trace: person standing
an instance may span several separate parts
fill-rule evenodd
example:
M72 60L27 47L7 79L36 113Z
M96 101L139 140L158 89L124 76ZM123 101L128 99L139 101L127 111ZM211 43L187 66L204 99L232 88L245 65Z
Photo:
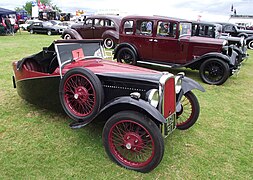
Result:
M10 16L11 32L13 36L14 34L14 30L15 32L14 28L15 22L15 18L12 17L14 16Z

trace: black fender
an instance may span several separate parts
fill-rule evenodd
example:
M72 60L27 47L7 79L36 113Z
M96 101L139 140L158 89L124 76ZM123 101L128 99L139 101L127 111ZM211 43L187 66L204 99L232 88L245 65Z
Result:
M119 33L114 30L108 30L106 31L102 34L102 39L106 39L108 37L113 37L115 41L116 40L118 44L119 37Z
M113 59L116 59L117 57L118 52L121 48L126 47L130 48L131 49L132 49L136 56L137 58L138 56L139 58L138 53L136 49L132 44L128 43L121 43L117 45L113 52L114 56Z
M182 88L183 94L188 93L186 92L190 91L194 89L197 89L203 92L205 92L205 90L199 83L192 79L187 77L183 77L182 80Z
M83 39L79 33L75 30L73 29L65 29L63 32L61 37L62 37L63 39L65 34L69 34L76 39Z
M249 36L249 37L245 39L247 46L249 42L253 40L253 36Z
M248 34L244 33L240 33L236 36L241 37L242 37L242 36L246 38L248 37Z
M106 121L114 114L120 111L131 110L135 111L140 112L148 116L148 117L157 121L160 123L166 123L166 119L163 116L155 107L151 106L148 102L141 99L135 99L128 96L122 96L124 97L119 97L114 99L105 105L100 111L97 115L92 121L96 119L101 120L106 120ZM87 125L81 122L75 122L71 124L70 123L70 127L74 129L79 128L80 128Z

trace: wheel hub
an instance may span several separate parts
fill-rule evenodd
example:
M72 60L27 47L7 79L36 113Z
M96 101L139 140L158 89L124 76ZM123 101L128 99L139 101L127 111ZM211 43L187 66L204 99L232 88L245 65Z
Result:
M124 138L124 142L126 149L134 151L140 151L143 147L143 141L141 137L138 133L133 132L129 132L125 134Z
M88 91L85 87L81 86L82 87L77 87L75 90L74 98L76 99L80 99L82 101L86 101L88 98Z

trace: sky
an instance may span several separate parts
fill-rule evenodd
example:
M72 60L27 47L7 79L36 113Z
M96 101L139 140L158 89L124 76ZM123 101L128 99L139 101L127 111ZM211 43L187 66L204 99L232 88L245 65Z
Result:
M201 20L208 21L228 21L229 17L231 13L231 7L233 3L233 9L236 9L237 14L244 15L253 15L253 0L193 0L189 1L185 0L144 0L146 1L140 0L79 0L52 0L53 4L58 6L64 12L68 12L73 13L77 10L81 10L96 11L105 12L109 10L117 11L125 15L128 14L151 15L161 15L186 19L191 20L197 20L198 16L201 16ZM10 0L0 0L0 7L8 9L14 10L15 7L22 7L26 2L31 0L17 0L10 2Z

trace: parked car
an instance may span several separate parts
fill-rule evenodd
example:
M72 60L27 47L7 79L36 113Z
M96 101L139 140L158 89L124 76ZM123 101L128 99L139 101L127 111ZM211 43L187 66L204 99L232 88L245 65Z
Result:
M218 23L222 25L222 32L228 33L232 36L235 37L244 37L247 45L249 49L253 49L253 30L247 30L239 29L236 24L226 23Z
M203 87L191 79L186 77L182 74L174 75L167 72L161 72L123 64L107 60L102 59L104 53L101 42L97 40L57 40L37 54L24 58L19 61L13 62L13 68L14 72L13 81L19 95L29 102L52 110L56 108L64 110L69 117L75 121L71 126L73 128L80 128L95 120L106 120L103 132L103 142L106 152L111 159L118 164L126 168L142 172L148 172L155 168L160 162L163 156L164 150L164 137L172 133L175 128L183 130L189 128L195 123L198 118L200 109L196 96L192 93L192 89L197 89L204 91Z
M119 32L119 26L121 18L122 17L116 16L100 16L96 15L98 16L92 16L88 17L85 19L83 24L75 24L71 26L71 29L67 29L63 31L62 38L65 39L99 39L99 38L103 39L103 41L104 47L109 49L114 48L117 43L118 43L119 35L118 30Z
M32 33L30 34L38 33L50 35L55 34L62 34L63 30L63 27L55 26L50 22L46 21L44 22L34 22L29 26L27 28L28 32Z
M159 65L164 65L171 68L185 67L199 70L200 76L205 83L216 85L222 85L228 78L228 77L238 71L240 65L236 58L237 54L231 47L227 46L227 40L215 39L191 36L192 29L192 25L189 21L176 18L171 18L159 16L127 16L122 19L120 27L120 35L119 44L114 51L114 57L117 61L134 65L138 64Z
M29 26L34 22L43 22L41 20L35 19L33 20L26 20L24 24L20 24L19 27L23 30L27 30L28 25Z
M232 45L233 50L239 55L237 57L240 62L246 58L248 57L247 51L247 47L246 42L244 39L244 37L232 37L227 34L222 33L222 25L210 22L203 22L193 21L192 24L192 36L198 36L210 38L224 39L228 41L228 46Z

